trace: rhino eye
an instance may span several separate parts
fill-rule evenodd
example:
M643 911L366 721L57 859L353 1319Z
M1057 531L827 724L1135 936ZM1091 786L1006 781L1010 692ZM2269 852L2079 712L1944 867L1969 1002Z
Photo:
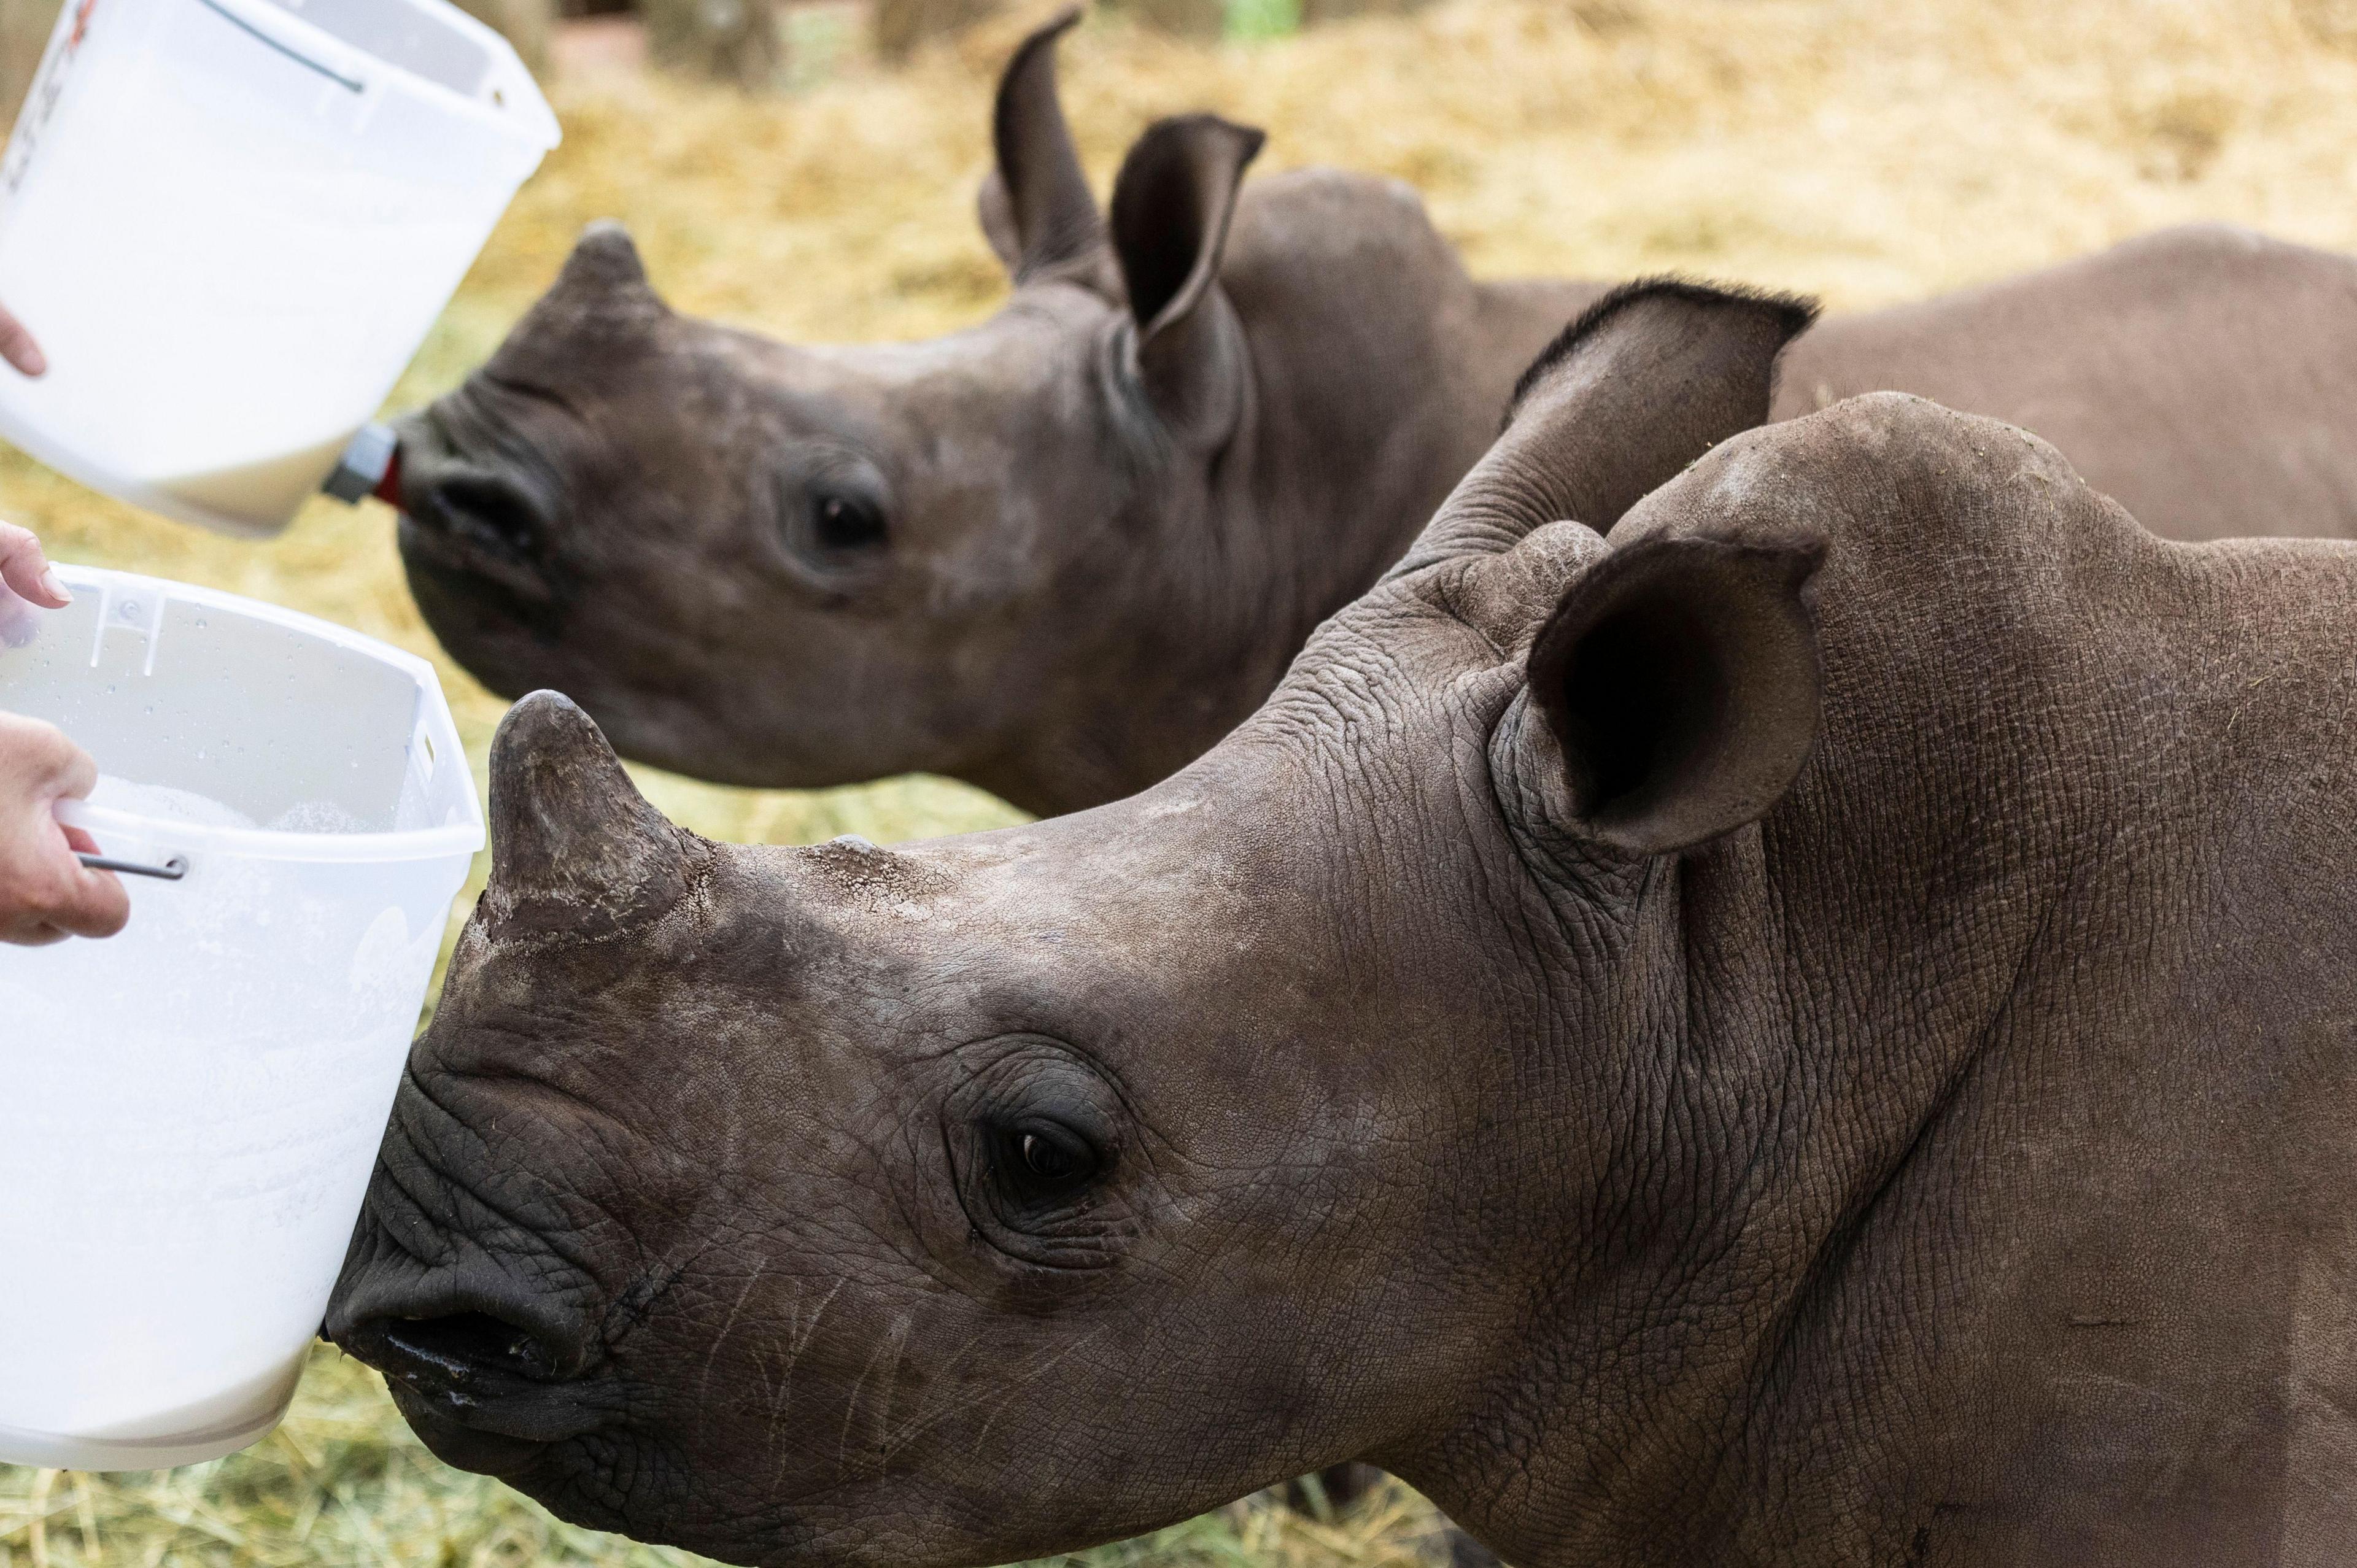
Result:
M1007 1134L1011 1164L1019 1175L1019 1184L1043 1193L1063 1190L1094 1175L1098 1159L1087 1144L1065 1130L1036 1127L1015 1130Z
M1070 1152L1036 1134L1025 1133L1020 1138L1019 1154L1024 1164L1031 1174L1044 1181L1054 1183L1067 1180L1076 1172L1077 1165Z
M1141 1225L1133 1203L1143 1173L1126 1152L1127 1107L1106 1076L1071 1047L1043 1036L1014 1035L976 1041L942 1101L943 1150L956 1202L968 1220L971 1240L1021 1266L1062 1271L1108 1267L1119 1262Z
M878 547L886 542L886 524L879 510L865 499L840 493L819 492L813 499L813 522L815 538L823 548L834 551L850 551Z

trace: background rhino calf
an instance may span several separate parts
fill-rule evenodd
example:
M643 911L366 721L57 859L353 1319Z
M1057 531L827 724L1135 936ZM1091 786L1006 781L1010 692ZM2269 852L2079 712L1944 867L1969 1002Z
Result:
M1404 186L1327 170L1244 181L1260 134L1203 114L1160 122L1137 142L1100 213L1056 103L1052 47L1067 19L1032 38L1009 64L997 101L985 221L1016 284L1005 308L976 328L922 345L802 349L676 315L661 301L619 230L593 230L546 297L465 388L404 424L402 551L416 601L448 650L503 695L551 685L576 696L627 755L723 783L810 788L920 769L970 780L1035 813L1071 811L1135 792L1199 755L1264 700L1314 627L1375 581L1489 445L1516 373L1600 289L1582 283L1475 283ZM1909 390L2034 427L2163 534L2347 533L2357 521L2357 263L2221 228L2158 235L2076 263L1911 307L1825 321L1793 346L1774 411L1781 418L1870 389Z
M983 220L1016 283L1006 307L975 328L921 345L801 349L676 316L656 295L626 234L609 224L587 235L551 291L463 389L403 423L401 548L414 595L444 644L497 690L562 684L646 759L723 782L813 785L923 769L970 778L1025 808L1048 813L1116 797L1176 768L1253 710L1315 625L1375 578L1489 442L1516 371L1600 288L1578 284L1475 284L1404 185L1324 170L1243 184L1261 134L1205 114L1158 122L1128 152L1106 212L1090 191L1055 94L1053 47L1069 16L1028 41L1001 81Z
M1321 628L1263 709L1194 765L1132 800L1013 831L903 847L733 848L679 832L638 798L589 721L553 694L517 706L493 757L497 866L414 1061L328 1330L376 1366L437 1454L508 1478L568 1516L748 1562L951 1568L1029 1557L1138 1531L1313 1466L1362 1455L1406 1477L1521 1564L2338 1563L2357 1520L2357 1206L2347 1176L2354 1110L2357 548L2285 542L2160 543L2023 431L1885 394L1762 430L1775 352L1807 316L1792 304L1654 287L1599 306L1529 380L1512 424L1394 574ZM1573 521L1634 501L1608 541Z

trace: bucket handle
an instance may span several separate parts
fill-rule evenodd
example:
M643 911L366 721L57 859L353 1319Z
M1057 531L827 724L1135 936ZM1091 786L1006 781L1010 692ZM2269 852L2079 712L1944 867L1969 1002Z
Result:
M181 880L188 875L188 862L185 855L174 854L159 865L116 859L99 854L77 852L77 858L83 866L92 869L148 877L175 882Z
M313 71L351 92L360 93L365 91L366 83L305 52L296 46L275 36L217 0L197 0L199 5L263 44L296 63Z
M191 865L186 854L172 852L161 862L126 860L97 852L74 851L77 860L87 868L177 882L187 877ZM81 826L84 832L92 831L82 823L81 801L64 799L54 803L53 813L61 825Z

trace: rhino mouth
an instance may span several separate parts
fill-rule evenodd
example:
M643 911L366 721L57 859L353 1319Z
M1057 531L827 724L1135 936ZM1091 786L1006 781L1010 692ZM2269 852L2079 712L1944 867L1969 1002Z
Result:
M519 486L478 471L450 475L428 485L404 481L398 537L402 553L414 574L421 568L447 582L463 583L477 591L491 588L523 610L552 607L556 587L544 562L549 523Z
M420 611L442 645L480 681L511 698L542 685L573 683L562 657L569 601L549 572L532 563L488 553L479 543L457 536L406 511L400 518L396 539L411 593Z
M609 1380L591 1373L566 1373L559 1356L530 1331L483 1313L467 1312L444 1316L381 1318L356 1326L338 1337L345 1350L383 1373L399 1406L438 1454L468 1467L498 1474L533 1456L542 1448L614 1426L621 1419L620 1402Z
M510 576L521 572L536 576L548 528L535 505L515 485L482 473L450 476L432 487L404 486L403 507L404 530L417 542L431 545L446 555L470 560L485 570Z

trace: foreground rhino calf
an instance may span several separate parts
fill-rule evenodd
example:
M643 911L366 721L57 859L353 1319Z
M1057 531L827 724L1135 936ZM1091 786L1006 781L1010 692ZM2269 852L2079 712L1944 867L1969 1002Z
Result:
M1598 291L1588 284L1476 284L1403 186L1328 171L1243 182L1259 134L1205 115L1161 123L1138 141L1102 216L1081 173L1054 94L1051 28L1018 52L1000 91L990 227L1017 285L1006 308L978 328L920 346L800 349L675 315L662 303L619 229L593 231L551 292L480 374L404 427L403 553L416 600L447 650L503 695L554 685L579 699L627 755L721 782L812 788L920 769L962 778L1042 815L1097 804L1141 789L1200 754L1262 702L1314 627L1375 581L1489 445L1515 373ZM2357 525L2357 263L2222 228L2163 233L2066 266L1902 309L1828 320L1793 346L1774 413L1782 418L1862 391L1900 389L2032 427L2164 536L2351 532Z
M1321 628L1265 707L1194 765L1138 798L1026 828L899 849L727 847L676 830L640 799L581 712L551 694L518 705L493 756L497 866L414 1061L328 1330L389 1376L403 1411L442 1456L507 1478L566 1516L749 1563L965 1566L1050 1552L1145 1530L1318 1465L1364 1455L1410 1480L1510 1561L1523 1563L2330 1563L2357 1538L2357 1197L2352 1195L2357 548L2302 542L2161 543L2023 431L1887 393L1760 431L1774 355L1804 311L1661 286L1608 300L1546 360L1507 432L1391 577Z

